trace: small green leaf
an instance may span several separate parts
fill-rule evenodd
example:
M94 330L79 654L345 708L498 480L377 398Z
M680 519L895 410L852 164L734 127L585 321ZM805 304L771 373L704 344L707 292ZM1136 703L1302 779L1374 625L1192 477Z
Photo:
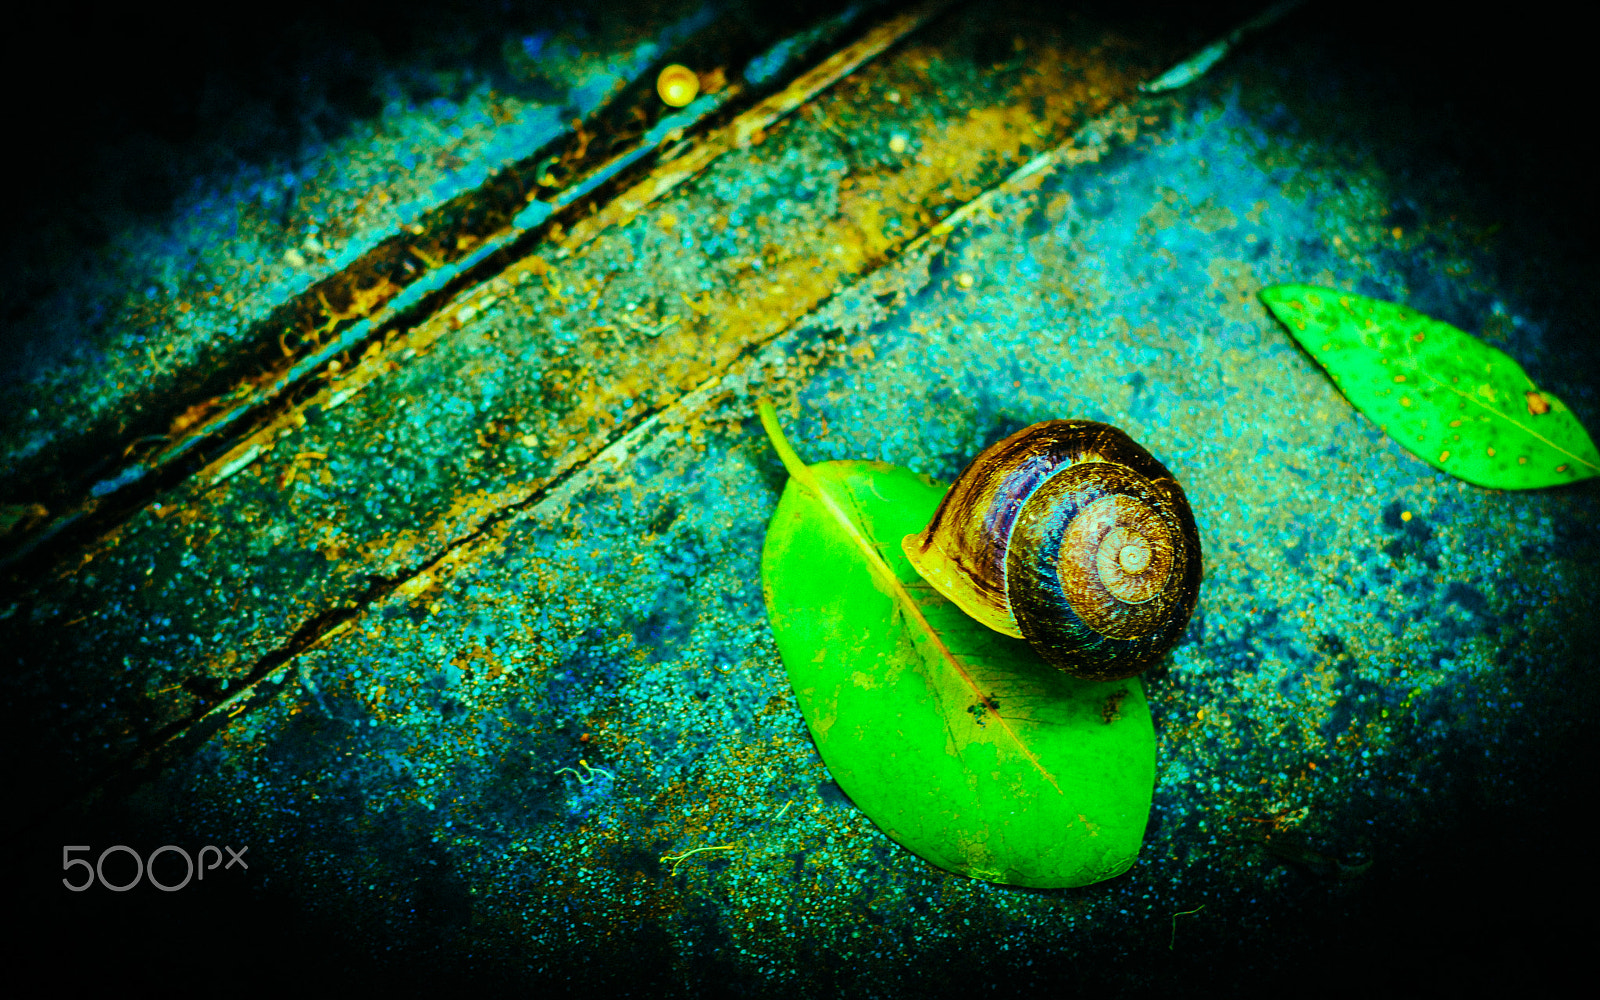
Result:
M1475 485L1503 489L1528 489L1562 484L1600 475L1600 453L1582 425L1559 399L1535 386L1518 364L1504 353L1451 326L1406 307L1346 292L1298 284L1264 287L1260 297L1289 331L1324 368L1350 402L1405 448L1434 467Z
M1150 808L1154 779L1154 733L1148 706L1138 680L1093 683L1072 678L1046 665L1025 642L994 632L969 617L920 579L901 551L901 537L923 529L946 489L904 468L873 462L841 461L805 466L783 440L768 403L761 416L792 475L771 521L762 556L763 591L774 635L803 716L834 780L890 838L939 867L976 878L1031 887L1079 886L1110 878L1130 868L1138 852Z

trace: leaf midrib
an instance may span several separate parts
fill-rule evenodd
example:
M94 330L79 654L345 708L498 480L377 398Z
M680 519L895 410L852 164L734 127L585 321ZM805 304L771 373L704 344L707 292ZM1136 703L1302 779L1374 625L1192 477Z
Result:
M775 409L770 401L762 400L758 405L761 422L788 473L818 499L858 549L869 568L889 592L912 627L932 643L941 660L982 700L983 695L980 687L927 620L919 606L873 544L789 444L778 425ZM1059 794L1064 794L1056 779L1044 766L1003 716L993 713L1004 732L1028 761Z
M1498 417L1554 450L1582 466L1600 472L1600 466L1581 457L1554 442L1522 423L1516 418L1477 399L1474 394L1468 393L1458 388L1453 384L1446 383L1419 366L1417 373L1430 382L1455 394L1476 406ZM1544 394L1544 391L1535 385L1528 380L1534 391Z

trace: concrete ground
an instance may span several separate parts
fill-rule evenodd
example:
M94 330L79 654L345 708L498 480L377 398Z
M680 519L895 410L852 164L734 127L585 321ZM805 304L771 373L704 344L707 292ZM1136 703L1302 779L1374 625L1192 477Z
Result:
M12 313L29 361L8 384L5 670L8 830L29 859L30 948L86 934L154 983L169 935L202 944L190 969L297 982L564 992L905 996L1051 989L1429 987L1538 978L1575 950L1593 869L1577 817L1593 736L1600 499L1593 482L1524 494L1479 489L1430 469L1354 410L1255 298L1262 285L1300 280L1406 303L1500 346L1592 428L1600 428L1592 254L1555 71L1519 47L1553 42L1534 18L1503 30L1320 4L1291 12L1185 88L1156 94L1138 88L1257 11L1063 13L977 3L810 11L776 27L732 7L657 8L632 20L489 26L453 91L425 102L400 89L290 171L247 163L155 222L132 222L55 292L79 308ZM1117 424L1174 470L1190 497L1206 558L1200 604L1184 641L1143 680L1158 735L1155 801L1139 862L1124 876L1079 890L1019 890L941 872L888 841L833 783L810 741L765 622L758 553L785 474L754 419L757 398L769 396L804 459L881 459L948 481L984 446L1039 419L1079 417ZM249 860L171 894L58 888L60 846L231 846ZM671 53L697 55L711 95L676 124L649 97L654 68ZM562 188L641 140L649 153L563 203Z

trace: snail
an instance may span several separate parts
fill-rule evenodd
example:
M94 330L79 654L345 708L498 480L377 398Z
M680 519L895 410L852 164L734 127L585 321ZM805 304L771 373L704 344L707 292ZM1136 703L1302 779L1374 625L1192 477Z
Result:
M1202 569L1199 539L1187 498L1169 470L1121 430L1099 422L1056 420L1032 425L987 448L970 463L943 498L924 532L904 536L902 548L919 574L966 613L992 629L1028 641L1045 661L1072 675L1090 680L1112 680L1135 676L1159 660L1181 637L1196 606Z

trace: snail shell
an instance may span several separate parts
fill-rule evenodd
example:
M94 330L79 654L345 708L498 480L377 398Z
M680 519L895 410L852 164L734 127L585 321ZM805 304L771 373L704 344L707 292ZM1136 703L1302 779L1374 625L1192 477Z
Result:
M1202 568L1199 538L1186 497L1169 470L1118 428L1090 421L1051 421L1032 425L982 451L958 477L922 533L904 536L901 547L922 577L970 615L996 631L1027 640L1046 661L1075 676L1099 681L1131 677L1153 664L1181 638L1196 605Z

